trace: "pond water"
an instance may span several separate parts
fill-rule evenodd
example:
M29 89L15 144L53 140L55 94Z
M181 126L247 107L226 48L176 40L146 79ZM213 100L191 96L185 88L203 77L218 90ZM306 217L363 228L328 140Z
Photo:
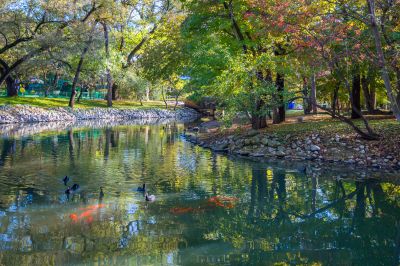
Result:
M310 168L304 173L301 165L288 163L284 165L253 161L216 154L186 142L179 136L185 125L173 123L169 125L134 125L105 128L85 128L43 133L20 137L7 136L0 139L0 265L264 265L398 265L400 249L400 214L399 205L400 187L397 178L382 176L384 181L371 180L363 181L354 170L333 171ZM80 189L67 197L62 179L66 174L70 177L69 185L80 184ZM143 183L147 184L149 193L156 196L155 202L146 202L142 193L136 191ZM104 195L99 192L102 186Z

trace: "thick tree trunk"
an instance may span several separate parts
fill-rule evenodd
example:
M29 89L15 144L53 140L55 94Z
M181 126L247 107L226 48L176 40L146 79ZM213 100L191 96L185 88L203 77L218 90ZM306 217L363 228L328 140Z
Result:
M276 108L275 109L273 113L273 122L274 124L278 124L284 121L285 121L285 105L283 100L284 84L284 78L283 74L277 73L276 80L276 85L278 94L278 98L279 106Z
M48 46L44 46L44 47L39 48L28 53L23 56L17 60L10 66L8 66L0 57L2 68L0 79L0 87L6 79L22 64L27 61L41 53L49 48Z
M357 119L361 117L360 115L361 111L361 100L360 102L361 93L360 95L361 89L361 81L359 71L358 71L353 75L352 92L351 103L352 107L351 118L353 119Z
M391 108L397 120L400 121L400 96L396 97L392 89L390 79L384 54L382 46L381 37L378 27L375 12L375 0L366 0L368 8L370 20L370 26L374 37L376 50L377 51L378 65L381 71L382 78L384 82L388 97L391 104Z
M71 93L69 103L69 107L74 108L75 101L76 91L74 84L71 89Z
M252 116L251 119L252 129L253 129L257 130L262 129L267 127L266 116L267 115L264 115L260 116Z
M112 100L117 100L118 98L118 86L115 82L112 86Z
M317 107L316 84L316 80L315 73L313 73L311 77L311 93L310 98L312 105L312 110L313 114L317 114Z
M5 81L6 81L7 96L9 97L13 97L18 96L18 87L16 86L15 79L10 76L8 76Z

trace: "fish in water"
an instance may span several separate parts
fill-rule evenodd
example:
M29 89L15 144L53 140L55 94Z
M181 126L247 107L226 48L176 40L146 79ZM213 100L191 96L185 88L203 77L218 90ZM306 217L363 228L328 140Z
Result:
M206 201L209 203L213 206L227 208L233 208L234 206L234 202L238 201L238 198L233 197L219 196L215 196L210 198Z
M69 215L70 219L75 222L79 221L78 220L78 215L74 213L73 213Z
M195 211L194 210L194 208L188 207L174 207L176 208L171 208L170 211L172 213L178 215L187 213Z
M105 208L105 205L103 204L95 204L97 205L92 205L85 208L83 208L79 209L83 211L79 216L77 213L73 213L69 215L69 218L74 222L82 221L82 220L88 223L94 222L93 221L93 213L97 211L98 209Z
M70 179L68 176L65 176L62 180L65 186L67 186L67 184Z

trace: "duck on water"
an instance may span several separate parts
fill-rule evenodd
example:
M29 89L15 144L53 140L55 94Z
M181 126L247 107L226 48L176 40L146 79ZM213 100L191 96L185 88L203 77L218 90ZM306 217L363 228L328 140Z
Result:
M145 196L145 200L147 201L151 201L149 202L155 201L156 197L155 199L155 195L149 195L146 191Z
M68 187L66 191L65 190L65 194L69 195L70 194L78 190L80 186L78 185L80 184L76 184L76 183L71 186L73 187Z
M139 192L145 192L146 190L146 184L143 184L142 187L138 187L137 190Z

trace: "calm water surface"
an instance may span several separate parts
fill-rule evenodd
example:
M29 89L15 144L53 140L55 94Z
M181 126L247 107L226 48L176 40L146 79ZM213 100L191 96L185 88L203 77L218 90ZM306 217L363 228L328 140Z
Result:
M172 124L166 129L161 126L124 126L96 129L77 129L54 133L49 132L27 137L4 137L0 139L0 265L273 265L399 265L400 240L399 205L400 187L395 181L361 181L357 174L347 179L338 179L335 172L311 170L303 173L298 166L286 167L217 155L185 142L178 134L184 129L182 124ZM71 177L70 185L77 182L81 188L68 198L64 192L66 188L61 180L66 175ZM156 196L156 202L146 202L142 193L135 191L143 182L147 184L150 193ZM100 186L104 187L104 196L100 195Z

